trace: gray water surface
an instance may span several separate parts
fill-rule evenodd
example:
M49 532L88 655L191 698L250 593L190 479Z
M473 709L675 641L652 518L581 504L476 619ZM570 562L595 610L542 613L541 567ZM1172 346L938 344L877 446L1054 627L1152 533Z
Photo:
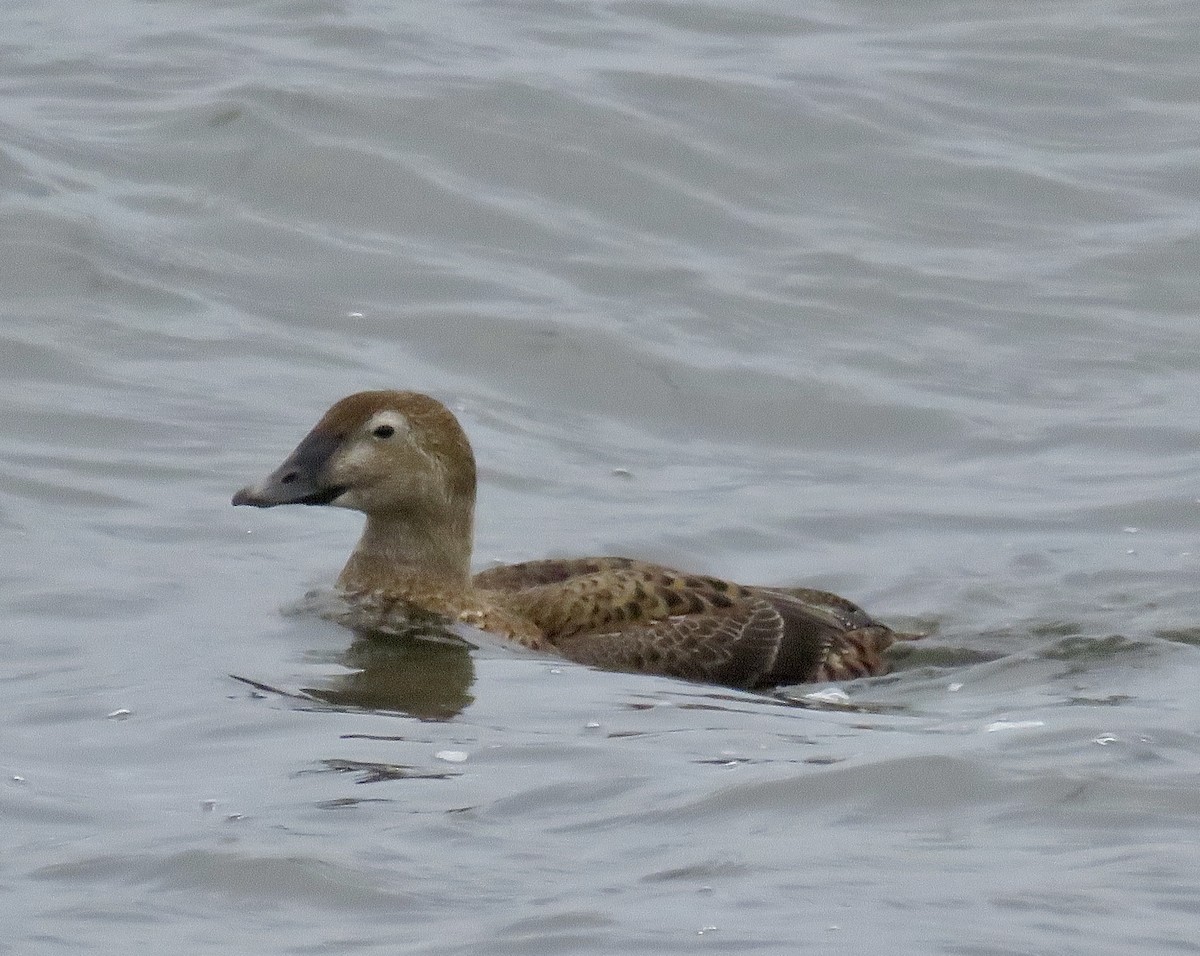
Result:
M0 575L0 953L506 954L587 953L1119 954L1200 952L1200 753L1198 561L1200 337L1200 12L1184 0L1029 3L731 2L161 2L33 0L8 5L0 61L0 531L5 557ZM425 389L457 410L481 462L476 565L553 555L629 554L750 582L835 588L894 625L931 632L890 677L841 686L831 705L790 687L778 698L584 668L477 639L478 646L360 638L304 609L304 592L329 587L359 531L356 516L322 509L232 510L230 493L273 467L334 399L379 386Z

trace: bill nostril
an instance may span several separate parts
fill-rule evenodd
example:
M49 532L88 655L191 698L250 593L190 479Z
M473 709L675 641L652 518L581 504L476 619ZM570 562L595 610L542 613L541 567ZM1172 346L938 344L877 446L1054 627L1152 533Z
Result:
M298 477L298 472L292 471L281 477L280 482L282 484L289 484L295 482Z

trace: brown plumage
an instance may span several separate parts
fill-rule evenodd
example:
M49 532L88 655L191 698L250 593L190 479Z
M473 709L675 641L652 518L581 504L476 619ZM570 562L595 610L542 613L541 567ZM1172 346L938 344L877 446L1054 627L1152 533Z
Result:
M367 627L426 613L459 620L534 648L605 669L644 672L747 688L806 681L839 680L887 672L886 649L900 637L845 599L828 592L802 588L751 587L625 558L552 559L498 567L470 576L476 476L471 446L453 414L436 400L415 392L379 391L353 394L333 406L274 474L234 495L234 505L322 504L362 511L368 516L362 537L338 579L338 588L358 610L356 622Z

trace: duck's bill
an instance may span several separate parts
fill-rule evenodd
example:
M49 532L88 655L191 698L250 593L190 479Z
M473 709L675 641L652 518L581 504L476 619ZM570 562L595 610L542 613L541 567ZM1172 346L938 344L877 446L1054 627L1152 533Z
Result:
M238 491L232 498L232 504L266 508L287 504L324 505L331 504L346 491L342 487L335 487L310 489L296 484L282 485L272 475L259 484L248 486Z
M241 489L232 497L232 504L265 508L289 504L330 505L346 491L345 487L329 484L321 479L327 464L339 441L335 438L314 431L303 441L278 469L260 482Z

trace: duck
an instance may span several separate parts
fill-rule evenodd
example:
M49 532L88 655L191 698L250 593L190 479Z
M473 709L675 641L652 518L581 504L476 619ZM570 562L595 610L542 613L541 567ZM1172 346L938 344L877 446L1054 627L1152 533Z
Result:
M275 471L233 495L232 505L268 508L286 505L328 506L362 512L366 518L361 537L336 581L336 593L358 612L355 627L374 627L398 620L429 619L467 624L536 651L605 670L661 675L696 682L753 690L800 683L840 681L883 674L889 670L888 651L896 641L916 637L894 632L851 601L830 592L800 587L750 586L627 557L549 558L471 571L477 479L474 453L461 423L441 401L416 391L380 390L351 394L332 405Z

